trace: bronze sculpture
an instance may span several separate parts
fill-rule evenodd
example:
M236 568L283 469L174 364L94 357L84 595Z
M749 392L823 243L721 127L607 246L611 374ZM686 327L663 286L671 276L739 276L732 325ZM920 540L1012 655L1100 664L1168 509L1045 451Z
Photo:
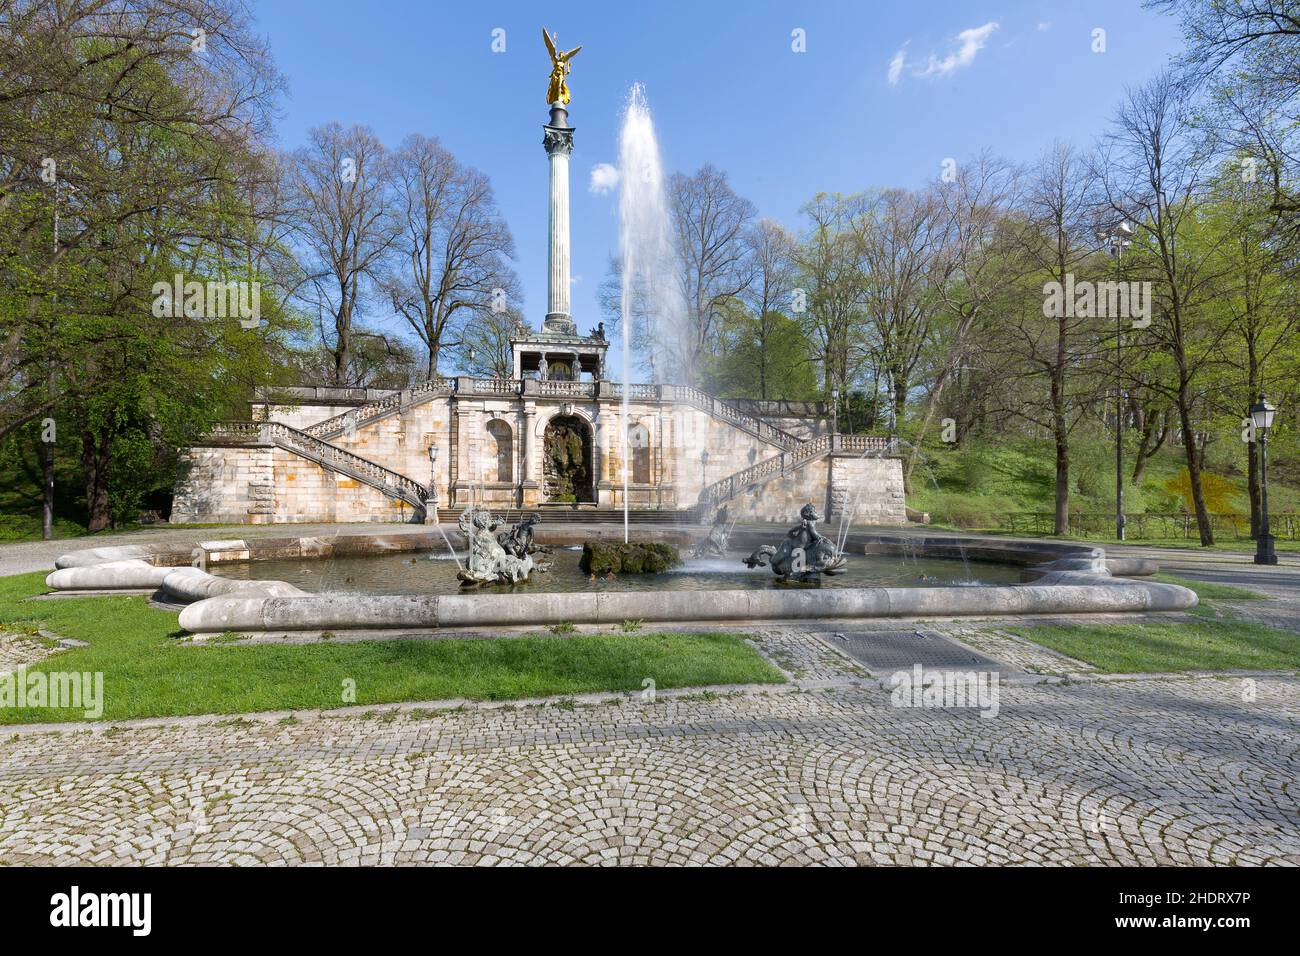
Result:
M816 524L821 518L813 504L807 504L800 511L800 524L790 530L780 548L764 545L755 550L744 562L750 568L770 566L775 574L784 579L792 578L803 581L813 580L821 574L836 574L844 569L845 559L835 543L817 531Z
M543 28L543 35L552 63L547 92L547 104L559 103L567 105L571 99L565 78L571 69L570 60L583 48L580 46L563 53L558 52L554 37Z

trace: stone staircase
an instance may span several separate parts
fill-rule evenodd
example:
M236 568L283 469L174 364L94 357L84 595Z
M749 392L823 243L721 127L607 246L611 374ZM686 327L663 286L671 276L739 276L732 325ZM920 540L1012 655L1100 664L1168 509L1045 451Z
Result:
M792 450L785 451L710 484L701 490L697 506L698 521L707 522L718 509L727 502L768 482L832 455L858 453L865 456L874 452L883 452L889 449L889 438L855 435L824 435L801 443Z
M632 385L631 399L639 398L638 389L658 389L662 400L677 401L688 404L757 438L786 449L796 449L805 444L804 440L759 418L748 414L739 408L691 386L676 385L646 386ZM616 386L615 392L621 396L621 386Z
M427 488L413 479L339 447L305 431L278 422L234 423L218 424L209 434L209 440L226 443L274 445L310 461L329 471L346 476L379 491L387 497L404 501L413 508L412 523L423 523L426 515Z
M316 423L302 430L306 434L326 440L348 433L402 412L408 408L423 404L437 397L450 394L455 388L455 379L438 378L398 391L393 394Z
M397 391L299 430L279 422L234 422L217 424L206 439L213 444L274 445L413 506L413 522L424 522L428 492L424 484L329 442L454 391L467 382L474 393L519 394L527 387L522 380L463 380L440 378ZM630 521L677 524L696 515L707 515L740 492L832 453L829 435L808 442L699 389L682 385L630 384L629 399L640 401L682 402L780 449L781 453L706 487L695 509L676 512L631 512ZM606 382L545 382L530 383L540 395L594 399L608 387L612 398L622 399L624 385ZM554 521L622 520L622 512L593 514L592 510L548 511ZM846 436L841 440L867 442L885 440Z
M629 398L636 400L679 402L690 405L759 439L786 449L794 449L801 445L802 439L744 411L738 407L691 386L632 384ZM457 379L439 378L397 392L309 426L302 430L308 434L326 440L351 432L457 390ZM545 381L537 383L538 394L547 397L595 398L599 387L609 385L614 398L622 398L623 385L615 383ZM522 380L473 380L471 386L476 394L519 394L525 385Z
M523 513L540 515L542 526L576 524L622 524L624 516L623 509L587 507L576 508L545 503L539 505L513 509L494 506L494 513L512 516ZM637 525L689 525L695 523L695 512L691 510L670 510L658 511L633 509L628 512L629 523ZM460 508L438 508L438 521L445 523L455 523L464 509Z

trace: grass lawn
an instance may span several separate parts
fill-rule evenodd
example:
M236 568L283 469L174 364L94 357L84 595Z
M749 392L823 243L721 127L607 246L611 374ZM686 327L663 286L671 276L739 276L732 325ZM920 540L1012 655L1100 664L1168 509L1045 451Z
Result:
M1300 669L1300 635L1239 619L1202 603L1187 618L1136 624L1105 623L1007 627L1009 632L1091 664L1103 672L1116 673L1235 670L1277 670Z
M34 634L39 629L89 642L89 647L69 649L27 670L104 673L104 720L209 713L229 714L278 709L326 709L350 705L453 698L498 699L640 689L649 677L658 689L716 684L783 683L783 675L734 634L634 633L614 636L534 637L499 640L387 641L286 646L221 644L182 646L176 614L150 608L143 597L105 597L26 602L22 598L45 592L43 572L0 579L0 631ZM0 724L84 720L81 710L0 709ZM342 699L345 681L355 681L355 702Z
M1152 580L1184 587L1194 591L1202 602L1217 600L1269 600L1268 596L1256 591L1218 583L1193 580L1162 572L1151 576Z

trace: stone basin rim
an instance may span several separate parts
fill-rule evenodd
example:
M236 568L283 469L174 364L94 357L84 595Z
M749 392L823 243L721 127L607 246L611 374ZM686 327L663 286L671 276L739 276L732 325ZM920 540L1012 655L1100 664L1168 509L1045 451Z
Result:
M197 548L145 544L74 552L59 559L46 584L62 593L156 588L160 600L182 605L180 627L194 634L423 629L557 624L616 624L633 618L652 623L766 621L824 618L914 618L1182 611L1197 604L1195 592L1173 584L1117 579L1114 575L1146 576L1159 569L1151 559L1107 558L1102 548L1071 542L1008 541L967 536L855 531L846 538L847 553L897 553L950 557L961 554L971 560L1023 566L1039 576L1030 583L987 587L885 587L781 590L631 591L510 594L483 592L461 595L312 595L282 581L240 581L174 562L196 552L214 563L275 557L326 557L333 553L358 554L427 550L428 534L415 533L200 542ZM771 530L748 528L741 532L749 538L771 537Z

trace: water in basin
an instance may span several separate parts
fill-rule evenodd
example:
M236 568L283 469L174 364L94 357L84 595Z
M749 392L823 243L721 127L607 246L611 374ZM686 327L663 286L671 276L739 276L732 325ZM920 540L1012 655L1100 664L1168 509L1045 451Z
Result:
M664 574L621 575L611 580L592 580L578 568L582 550L557 548L551 556L553 569L546 573L533 573L528 581L514 586L514 591L537 593L609 590L713 590L791 587L922 587L1019 583L1023 577L1017 567L942 559L915 559L884 555L849 555L845 573L823 577L820 584L779 583L769 568L749 569L740 561L746 555L737 552L722 559L687 559L682 566ZM277 559L216 566L210 570L221 576L249 580L282 580L307 591L371 594L451 594L460 592L456 562L446 553L407 553L322 559ZM498 586L486 590L507 593L511 588Z

